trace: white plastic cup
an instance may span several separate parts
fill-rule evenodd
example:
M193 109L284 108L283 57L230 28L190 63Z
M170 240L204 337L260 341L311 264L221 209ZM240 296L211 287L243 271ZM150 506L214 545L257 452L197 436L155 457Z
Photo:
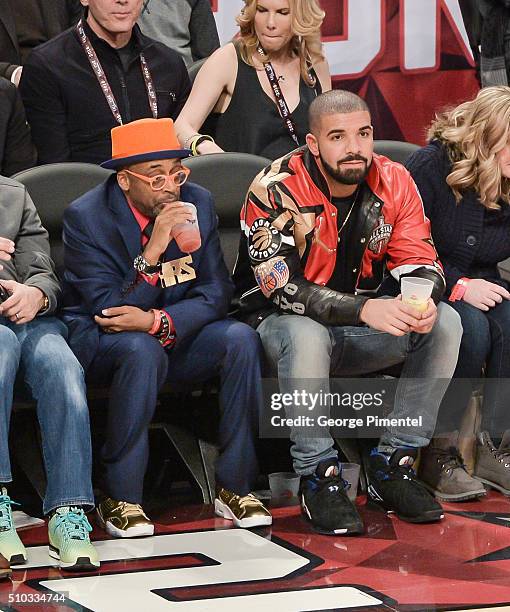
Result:
M426 312L428 305L428 301L432 293L434 286L434 282L429 279L417 277L403 277L400 282L401 290L402 302L411 306L420 312Z
M272 499L288 500L294 497L297 497L299 492L300 476L293 472L276 472L268 475L270 489L271 491Z
M197 210L194 204L187 202L182 202L183 205L191 209L194 214L194 220L189 222L176 224L172 230L172 234L180 250L185 253L191 253L199 249L201 245L201 240L197 216Z
M342 463L342 470L341 475L342 479L348 482L350 486L347 488L346 493L349 499L354 502L357 496L358 487L360 471L360 465L355 463Z

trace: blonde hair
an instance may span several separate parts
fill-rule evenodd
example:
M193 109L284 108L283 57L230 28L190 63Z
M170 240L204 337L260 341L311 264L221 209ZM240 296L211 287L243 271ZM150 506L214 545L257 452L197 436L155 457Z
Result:
M438 138L446 144L453 164L452 170L446 180L454 192L457 202L462 198L462 192L471 188L476 191L482 204L489 209L500 209L499 201L510 203L510 180L502 176L496 154L508 145L510 130L510 87L502 86L495 86L481 89L475 99L466 102L437 116L428 133L429 138Z
M322 48L320 29L326 13L320 7L317 0L288 0L291 14L291 28L293 35L290 44L290 49L292 54L299 56L300 60L300 71L303 79L311 87L315 86L315 80L310 73L310 65L324 59ZM254 24L257 7L257 0L244 0L245 6L237 17L236 20L240 28L240 34L236 42L239 46L242 59L248 64L253 66L252 56L260 43L256 34ZM266 64L271 58L267 55L260 55L261 61Z

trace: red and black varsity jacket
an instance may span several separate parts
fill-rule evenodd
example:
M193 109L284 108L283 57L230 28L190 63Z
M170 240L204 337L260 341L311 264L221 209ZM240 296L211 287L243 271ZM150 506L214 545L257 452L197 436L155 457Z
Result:
M240 318L256 327L269 313L279 310L283 314L305 315L326 325L358 325L361 308L367 299L375 297L386 275L390 274L397 280L406 275L426 277L434 281L433 299L438 303L444 291L445 283L442 268L432 241L429 221L426 217L418 190L408 171L401 165L375 153L367 178L360 190L360 207L355 226L349 239L354 246L348 251L349 267L355 276L355 294L346 294L326 287L335 267L338 238L336 209L332 202L327 182L315 160L307 148L301 148L277 160L260 172L252 183L241 213L241 237L239 253L234 272L236 314Z

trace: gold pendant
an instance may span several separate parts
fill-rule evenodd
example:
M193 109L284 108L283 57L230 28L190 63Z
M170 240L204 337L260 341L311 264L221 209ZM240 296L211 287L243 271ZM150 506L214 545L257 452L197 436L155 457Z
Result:
M165 288L193 280L196 278L196 273L192 265L193 262L191 254L178 259L163 263L160 275L161 285Z

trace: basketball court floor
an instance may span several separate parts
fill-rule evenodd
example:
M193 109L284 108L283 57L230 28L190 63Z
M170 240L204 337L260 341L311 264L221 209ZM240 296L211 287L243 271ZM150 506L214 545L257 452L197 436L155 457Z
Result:
M99 549L102 565L99 573L72 574L61 572L47 553L47 533L44 526L21 531L22 539L28 547L29 563L14 570L11 579L0 583L0 610L23 612L37 610L122 612L204 611L239 612L258 611L267 612L343 610L370 612L448 610L510 610L510 501L492 491L483 501L445 505L445 517L442 522L429 525L409 524L366 505L362 495L357 500L367 531L359 537L332 537L316 534L301 517L298 506L275 507L273 528L250 531L232 528L230 523L214 516L210 506L179 506L156 517L156 536L149 538L114 541L95 525L92 537Z

